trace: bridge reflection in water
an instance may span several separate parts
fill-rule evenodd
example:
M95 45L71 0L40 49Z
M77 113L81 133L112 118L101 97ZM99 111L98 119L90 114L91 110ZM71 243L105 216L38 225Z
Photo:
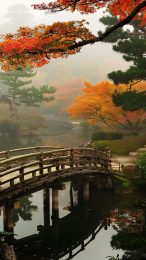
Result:
M101 187L101 179L100 182L96 178L88 177L76 180L76 178L70 182L70 201L67 209L69 214L59 219L59 194L60 190L64 189L64 183L58 183L56 182L43 190L43 210L44 225L38 225L35 234L26 237L20 238L13 236L9 237L9 243L13 243L17 257L22 260L37 259L49 259L56 260L65 257L62 259L71 259L86 248L87 245L93 241L101 229L107 229L110 224L107 211L98 211L92 208L92 197L93 184ZM19 207L19 199L15 200L9 200L5 203L3 212L4 230L15 234L14 222L14 208ZM107 180L104 179L107 178L109 183L109 176L105 175L103 178L107 189ZM112 188L110 184L108 188ZM101 188L104 188L103 183Z

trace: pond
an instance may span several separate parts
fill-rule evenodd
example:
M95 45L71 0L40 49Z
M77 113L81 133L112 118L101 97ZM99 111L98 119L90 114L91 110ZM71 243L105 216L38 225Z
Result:
M31 194L27 194L23 197L12 200L6 201L5 205L1 207L0 226L0 230L14 233L15 235L7 236L6 240L14 245L15 250L18 260L31 260L29 259L42 260L72 259L79 260L106 260L108 256L113 256L117 259L127 259L136 260L145 259L146 245L146 215L144 207L138 208L131 206L128 199L123 199L120 195L116 195L112 190L98 190L96 183L96 178L92 177L86 178L73 178L71 181L55 183L50 186L46 185L44 190L38 190Z

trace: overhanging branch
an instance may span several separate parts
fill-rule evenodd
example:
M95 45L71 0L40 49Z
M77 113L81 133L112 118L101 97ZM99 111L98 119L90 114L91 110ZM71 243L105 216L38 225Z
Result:
M108 29L102 34L99 36L92 39L81 41L83 42L80 42L68 47L69 51L70 50L81 47L88 44L92 44L103 40L109 35L119 28L122 27L127 24L131 22L134 17L145 7L146 7L146 1L143 1L143 2L139 4L139 5L134 8L134 9L127 17L120 21L119 22Z
M120 21L116 24L109 28L103 33L100 35L96 37L96 36L92 38L85 40L77 42L74 44L69 46L64 49L65 48L56 48L48 50L44 50L44 52L46 55L47 53L46 58L52 53L67 53L72 50L78 49L86 45L90 44L94 44L94 43L102 41L108 36L119 28L125 26L123 25L129 24L138 13L145 7L146 7L146 1L143 1L143 2L136 6L133 10L127 17ZM35 52L36 51L31 52L27 51L27 53L31 53L35 54L39 53L37 51Z

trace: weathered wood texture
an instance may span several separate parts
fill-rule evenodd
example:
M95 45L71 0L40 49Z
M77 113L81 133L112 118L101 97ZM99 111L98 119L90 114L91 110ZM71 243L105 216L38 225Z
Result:
M99 151L95 149L81 147L83 148L70 148L51 150L52 151L37 152L24 155L21 155L0 161L0 192L12 189L17 188L18 185L22 184L22 186L30 181L34 181L39 179L43 177L48 178L52 177L56 175L60 177L67 174L70 175L71 170L74 172L80 170L93 170L98 172L111 173L111 156L109 152L105 152Z
M59 149L64 148L60 146L35 146L37 147L33 147L19 148L11 150L8 150L0 152L0 160L8 159L12 157L26 154L36 152L42 152L47 150L48 152L48 150Z

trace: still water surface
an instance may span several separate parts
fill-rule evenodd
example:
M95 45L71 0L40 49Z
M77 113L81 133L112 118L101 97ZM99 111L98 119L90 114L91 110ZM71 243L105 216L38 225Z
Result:
M141 260L146 248L146 236L145 209L123 207L120 200L115 201L115 194L110 191L100 191L96 188L95 181L77 179L69 182L63 183L57 187L48 187L44 190L40 190L32 194L19 198L15 202L9 203L8 207L9 211L2 206L0 220L0 230L13 231L15 235L12 239L18 259L25 260L35 259L40 260L52 259L56 260L58 259L95 260L106 260L108 256L116 256L119 254L120 259Z

